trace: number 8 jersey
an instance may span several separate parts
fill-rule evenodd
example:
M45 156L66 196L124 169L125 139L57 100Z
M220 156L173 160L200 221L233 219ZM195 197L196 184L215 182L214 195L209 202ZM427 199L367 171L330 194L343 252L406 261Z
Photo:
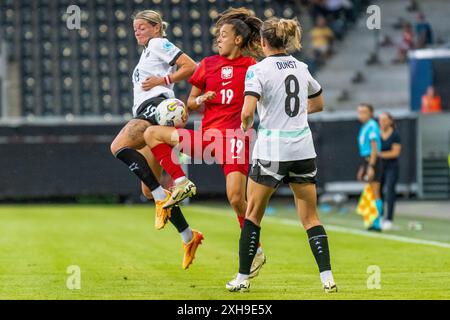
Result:
M257 109L260 121L256 143L251 158L272 161L291 161L315 158L316 156L312 136L307 119L308 98L312 98L320 95L322 91L321 86L309 73L307 65L301 62L290 55L278 54L267 57L260 62L250 67L247 72L245 82L245 95L251 95L258 98Z

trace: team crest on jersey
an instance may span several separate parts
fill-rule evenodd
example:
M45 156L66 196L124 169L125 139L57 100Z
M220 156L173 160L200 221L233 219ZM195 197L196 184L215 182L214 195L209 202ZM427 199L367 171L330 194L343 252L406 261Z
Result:
M246 74L246 80L251 80L254 76L254 71L252 70L248 70Z
M163 45L163 48L167 51L168 51L172 50L174 46L171 42L167 41L165 41Z
M233 76L233 67L231 66L225 66L227 67L222 67L221 74L221 78L225 80L227 79L231 79Z

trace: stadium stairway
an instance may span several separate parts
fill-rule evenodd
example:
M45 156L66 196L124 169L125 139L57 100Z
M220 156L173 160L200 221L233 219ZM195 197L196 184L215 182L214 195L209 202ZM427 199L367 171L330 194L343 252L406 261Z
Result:
M381 7L381 31L369 30L366 25L367 14L363 14L341 43L336 43L335 54L316 75L317 80L322 84L328 112L348 111L354 110L358 103L365 102L373 104L377 110L390 110L394 113L409 110L409 73L407 64L391 64L397 53L395 46L380 47L378 54L379 64L366 65L366 62L374 51L376 40L387 34L395 44L401 37L401 29L394 29L393 25L398 22L400 17L414 25L416 12L407 11L408 0L391 0L373 2ZM439 39L443 42L449 42L450 26L446 14L450 11L450 6L447 0L428 0L419 2L419 7L424 12L434 31L435 39ZM351 80L359 73L363 81L355 83ZM446 6L449 10L443 10Z

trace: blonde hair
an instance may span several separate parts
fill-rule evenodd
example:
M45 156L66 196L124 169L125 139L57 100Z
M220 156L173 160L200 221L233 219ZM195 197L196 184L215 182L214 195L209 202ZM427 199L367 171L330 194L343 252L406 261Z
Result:
M157 24L161 25L160 31L160 35L164 37L166 36L166 32L168 25L168 23L162 20L162 18L161 14L156 11L152 10L145 10L138 12L132 16L133 21L137 19L141 19L145 20L153 26Z
M284 48L289 52L293 52L301 49L301 40L302 32L300 24L296 18L292 19L286 19L274 17L263 22L260 33L262 38L266 39L270 47L275 49L279 49Z

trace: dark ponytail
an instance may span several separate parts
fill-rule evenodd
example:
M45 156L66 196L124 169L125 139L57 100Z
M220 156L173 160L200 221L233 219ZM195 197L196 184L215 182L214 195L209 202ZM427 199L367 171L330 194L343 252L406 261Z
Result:
M220 29L223 25L228 24L232 26L236 36L240 36L244 39L241 48L245 55L249 55L257 57L262 56L262 50L260 44L260 29L262 25L262 21L255 16L253 12L245 8L241 7L242 8L231 8L220 14L215 26L216 28L216 39Z

